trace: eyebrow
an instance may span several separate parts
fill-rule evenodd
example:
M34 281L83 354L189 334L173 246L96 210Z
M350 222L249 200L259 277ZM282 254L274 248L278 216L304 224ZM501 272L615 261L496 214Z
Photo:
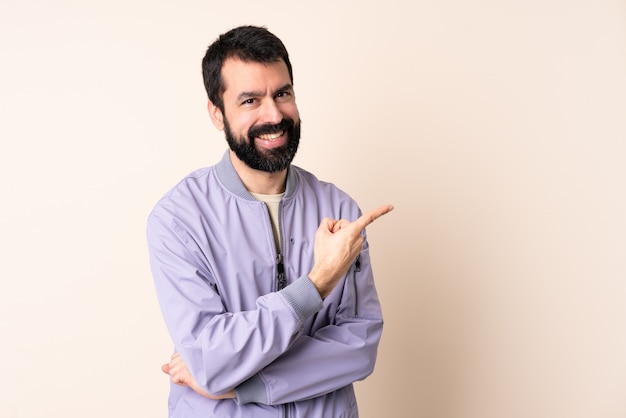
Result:
M250 98L263 96L265 93L261 91L245 91L240 93L237 97L237 101L242 101L246 100ZM293 92L293 84L287 83L273 92L273 96L279 93L290 91Z

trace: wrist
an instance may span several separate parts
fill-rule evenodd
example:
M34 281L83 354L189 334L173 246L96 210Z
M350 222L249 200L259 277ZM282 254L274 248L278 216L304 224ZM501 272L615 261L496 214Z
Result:
M316 288L321 298L323 299L329 295L330 291L327 280L324 280L324 274L317 268L313 267L313 268L309 274L308 277L313 284Z

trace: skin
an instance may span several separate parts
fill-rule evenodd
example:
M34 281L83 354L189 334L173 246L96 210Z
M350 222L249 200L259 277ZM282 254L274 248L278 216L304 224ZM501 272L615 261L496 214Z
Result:
M221 69L226 88L223 94L224 113L209 100L208 107L210 117L217 130L224 130L224 117L228 120L231 130L236 137L247 138L247 133L251 126L266 124L277 124L286 116L299 122L299 115L295 100L295 96L285 62L265 63L244 62L238 59L227 59ZM381 216L393 210L393 205L385 205L366 213L353 222L326 218L322 220L315 235L314 248L314 265L308 276L317 288L322 299L327 297L345 274L361 250L363 243L362 230ZM264 194L277 194L285 191L287 170L271 173L252 169L244 163L231 151L230 158L234 167L245 186L250 192ZM175 353L171 358L169 363L162 366L162 371L170 376L173 383L189 387L198 393L210 399L224 399L237 397L233 389L222 395L209 394L200 387L187 368L179 354ZM288 135L284 134L272 140L257 137L254 141L260 150L273 148L284 144Z
M286 64L282 61L274 63L260 63L244 62L238 59L227 59L222 68L222 75L226 88L223 94L224 113L209 100L208 107L210 117L217 130L224 131L224 117L228 120L232 133L237 137L247 137L248 129L254 125L277 124L286 116L297 122L300 120L293 89ZM250 168L231 151L230 156L232 164L246 187L251 193L268 194L284 193L287 170L271 173L264 172ZM270 149L285 143L288 135L283 135L274 141L265 141L260 138L255 138L255 143L258 149Z

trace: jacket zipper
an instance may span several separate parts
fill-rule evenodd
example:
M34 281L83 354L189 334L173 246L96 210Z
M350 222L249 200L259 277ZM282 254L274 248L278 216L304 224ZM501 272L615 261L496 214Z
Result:
M356 273L361 271L361 258L360 254L356 257L354 269L353 272L353 279L354 293L355 297L354 300L355 304L354 309L354 316L357 317L358 315L358 306L359 298L358 300L357 278L357 274Z
M286 285L285 270L283 261L282 248L279 250L277 250L277 255L276 259L277 265L277 274L278 290L283 289ZM282 246L284 246L284 239L282 239L282 221L281 217L283 201L282 203L282 199L279 203L278 214L278 235L282 242ZM288 418L288 404L283 404L283 418Z
M276 278L277 286L277 290L282 290L286 285L285 271L284 267L283 258L282 254L279 249L273 232L273 224L270 213L269 214L269 209L266 203L262 202L266 210L267 218L269 222L270 228L272 235L272 240L274 243L274 247L276 255L275 259L276 263L276 271L277 273ZM279 237L281 233L280 210L281 203L279 205L279 209L278 213L279 217L278 225L279 229L278 231Z
M278 290L282 290L286 286L286 282L284 265L283 261L282 248L281 248L284 244L284 243L277 249L277 274ZM283 201L282 203L282 199L279 204L277 216L278 216L278 231L279 242L282 241L282 222L281 217Z
M277 274L278 290L280 290L284 288L286 284L286 282L284 270L283 258L281 253L277 253L276 261L277 265Z

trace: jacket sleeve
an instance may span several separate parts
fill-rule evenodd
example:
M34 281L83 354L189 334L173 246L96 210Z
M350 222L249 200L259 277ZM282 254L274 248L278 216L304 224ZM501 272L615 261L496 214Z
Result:
M215 287L210 285L201 255L188 234L175 223L153 212L149 218L147 232L150 262L157 295L165 322L176 349L180 354L191 373L204 390L215 395L222 394L238 386L286 352L301 334L304 320L322 308L322 301L310 280L299 280L280 292L270 293L257 299L256 309L237 313L227 312Z
M346 276L343 287L338 286L329 297L338 297L340 301L335 322L321 328L311 336L300 334L288 351L236 389L239 403L255 402L272 405L303 400L319 396L334 391L366 377L373 372L383 325L381 309L374 283L368 250L366 245L359 258L360 266L353 266Z

